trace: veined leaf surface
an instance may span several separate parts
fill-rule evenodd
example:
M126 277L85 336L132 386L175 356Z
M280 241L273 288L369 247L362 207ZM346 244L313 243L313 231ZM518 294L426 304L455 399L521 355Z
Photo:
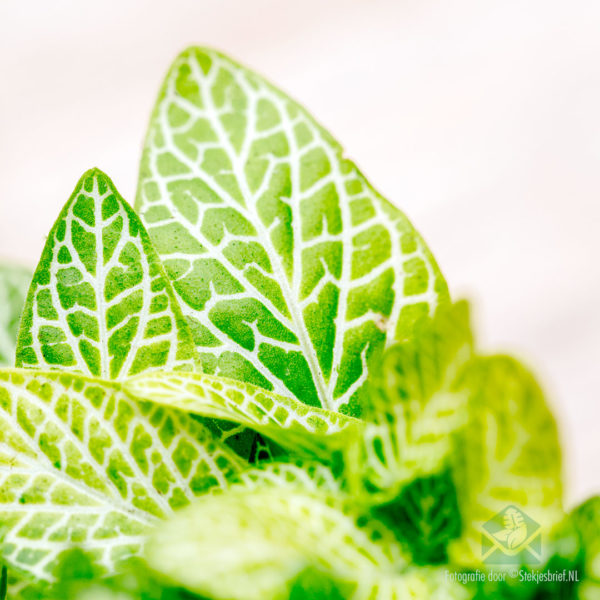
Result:
M178 514L158 530L148 547L148 558L151 566L177 584L215 599L240 600L287 600L290 596L290 589L304 570L314 568L325 577L344 586L348 600L392 600L400 598L466 598L470 596L462 586L445 581L441 572L434 569L415 569L401 572L407 565L394 559L400 553L398 549L371 539L368 528L357 527L355 515L343 512L324 496L288 489L265 488L252 490L232 489L223 495L206 497Z
M379 501L396 497L402 487L413 480L438 474L446 470L453 448L452 434L467 423L467 393L462 389L456 389L455 382L458 375L473 355L473 343L469 323L468 306L464 301L451 305L440 307L433 319L423 318L415 324L413 339L394 346L387 351L380 365L373 371L370 379L369 408L363 437L359 441L364 463L364 476L372 501L376 490Z
M156 368L177 369L193 369L195 352L191 335L157 255L139 218L121 197L108 177L96 168L84 174L58 218L49 235L29 291L19 333L16 362L17 366L59 369L112 379Z
M343 489L343 482L340 477L335 475L330 467L318 462L303 460L297 460L293 462L267 462L257 467L246 469L239 474L232 483L232 485L239 485L248 491L255 489L262 489L270 487L285 488L293 490L334 496L342 501L346 493Z
M286 598L287 585L305 568L312 565L326 566L334 572L352 576L381 568L391 573L394 565L384 547L370 540L367 534L356 526L352 517L327 504L322 498L297 491L271 488L259 490L233 489L222 495L206 497L187 510L183 511L158 531L149 544L148 555L151 566L190 590L216 598L259 600Z
M0 366L10 366L14 365L15 352L19 321L27 293L27 289L31 280L31 273L23 268L5 265L0 265Z
M285 448L299 452L306 451L325 458L330 458L332 450L339 449L353 437L358 436L362 421L327 409L308 406L292 397L284 397L250 384L211 375L191 373L150 373L127 379L123 388L133 396L141 400L148 400L167 406L177 408L203 416L224 419L249 427L269 437Z
M293 395L304 403L357 416L369 363L388 342L408 336L415 318L432 311L447 294L446 285L431 255L405 216L377 193L352 162L344 158L341 147L299 105L257 75L212 50L192 48L181 54L172 66L155 107L143 155L136 204L172 280L200 348L205 371L255 384L282 395Z
M468 421L458 434L453 455L453 473L463 529L460 538L450 544L449 555L457 564L479 566L485 558L482 553L482 525L508 507L515 507L539 524L542 532L548 532L562 520L561 454L556 425L535 378L517 361L507 356L492 356L474 359L463 372L457 385L469 394ZM542 552L549 550L542 545Z
M336 466L305 459L296 459L288 462L267 462L243 471L232 480L229 490L238 488L246 492L256 491L260 492L266 489L275 489L293 494L297 492L315 496L335 507L341 512L366 525L370 538L386 548L386 553L391 562L398 567L408 564L409 559L404 547L399 546L396 535L388 525L369 512L370 507L363 506L347 487L343 472ZM219 494L222 490L213 488L215 494Z
M12 567L28 572L40 579L51 579L59 555L74 544L87 548L110 573L121 560L139 552L150 526L213 486L225 486L228 478L242 469L242 462L232 450L222 444L202 425L182 412L132 400L120 392L118 384L72 374L26 370L2 370L0 374L0 538L3 559Z

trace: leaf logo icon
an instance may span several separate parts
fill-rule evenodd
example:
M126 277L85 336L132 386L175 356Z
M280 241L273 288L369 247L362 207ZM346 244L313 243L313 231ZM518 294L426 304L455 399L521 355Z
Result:
M505 512L503 520L505 528L493 534L494 538L505 545L505 547L512 550L517 548L527 539L527 526L522 513L515 508L510 508Z

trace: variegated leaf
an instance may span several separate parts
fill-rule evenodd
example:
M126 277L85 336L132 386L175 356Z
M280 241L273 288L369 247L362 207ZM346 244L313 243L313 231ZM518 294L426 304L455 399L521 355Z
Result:
M181 313L169 282L140 220L121 197L108 177L96 168L84 174L51 231L32 282L23 315L18 342L16 364L23 367L54 368L112 379L157 368L176 369L193 369L195 362L195 351L190 332Z
M427 247L403 214L375 191L330 135L300 106L257 75L212 50L191 48L175 59L155 107L143 156L136 204L172 280L202 352L204 371L255 384L281 395L291 395L310 405L359 416L368 365L386 344L409 335L416 316L429 313L448 295L445 283Z
M370 379L369 409L363 437L358 441L364 464L363 478L372 502L394 499L403 486L414 480L439 474L447 469L453 448L453 434L467 423L467 392L454 386L457 377L473 355L473 344L469 324L468 306L464 301L453 305L440 307L433 319L423 318L415 324L413 339L390 348Z
M0 265L0 366L12 366L14 363L16 343L20 317L24 305L28 287L31 280L31 274L27 269L5 265Z
M296 490L268 488L251 490L233 489L223 495L207 497L177 514L175 518L160 528L148 546L149 564L174 583L211 598L233 600L287 600L299 576L307 569L315 569L327 580L340 583L345 590L347 600L392 600L402 598L469 598L468 590L459 585L448 581L439 569L408 569L402 560L398 561L391 546L371 539L368 528L357 526L358 516L342 511L327 497Z
M385 547L371 541L367 533L356 526L354 519L315 495L283 489L268 488L261 490L233 489L222 495L205 497L188 509L180 512L156 533L148 547L148 558L151 566L171 579L193 591L214 598L256 600L286 598L287 586L303 569L313 564L327 568L335 573L353 577L380 569L392 573L395 567Z
M228 420L251 428L269 437L282 446L296 452L309 452L324 458L330 458L332 450L341 449L349 439L357 436L362 425L360 420L329 410L308 406L293 398L278 395L253 385L212 375L189 373L151 373L128 379L124 384L124 389L134 397L185 410L202 416Z
M257 467L244 470L232 481L232 485L238 485L249 491L269 487L285 488L298 491L335 496L342 501L346 493L343 489L343 482L340 476L336 475L330 467L321 463L303 460L297 460L293 462L271 462L263 464Z
M425 567L416 567L398 575L384 576L379 576L372 580L364 578L359 581L355 592L349 600L401 600L405 599L434 600L469 600L475 597L474 591L468 587L457 582L449 577L449 572L447 568Z
M518 361L506 356L493 356L471 360L455 385L468 394L468 423L458 433L452 457L454 479L462 525L461 537L449 545L449 556L454 562L467 566L480 566L487 557L482 551L483 525L506 509L521 511L539 525L541 534L545 535L562 520L561 454L556 425L543 394L534 378ZM534 563L542 560L551 548L542 545L542 556L535 558ZM514 553L524 550L519 544ZM529 558L524 554L523 561L529 562Z
M26 571L41 579L50 579L61 553L76 544L90 551L109 573L122 560L139 553L150 526L213 486L225 486L228 478L241 470L242 462L233 451L219 442L206 428L183 412L131 400L120 391L118 384L72 374L26 370L0 370L0 512L2 556L11 567Z
M364 524L368 524L367 529L370 539L375 540L384 546L392 562L398 566L408 563L408 555L399 544L394 532L385 522L372 515L367 519L370 507L363 506L358 498L347 489L344 473L338 466L328 465L305 459L297 459L292 462L273 462L261 464L257 467L248 468L232 479L230 489L240 488L247 492L273 488L286 491L292 495L297 492L314 495L326 500L331 505L335 505L337 509ZM213 488L211 493L220 494L224 490Z

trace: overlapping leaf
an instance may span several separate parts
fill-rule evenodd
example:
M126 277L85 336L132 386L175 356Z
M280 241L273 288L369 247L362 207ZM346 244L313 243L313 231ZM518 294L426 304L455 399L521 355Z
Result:
M484 558L481 543L484 523L509 506L517 506L548 532L561 518L560 452L554 421L534 380L517 361L500 357L486 359L474 358L466 304L460 303L449 307L441 307L433 320L425 319L416 324L414 339L390 349L371 381L370 414L363 441L350 448L348 462L352 463L356 446L361 448L365 473L349 470L351 485L358 491L364 489L363 502L372 505L373 513L385 522L410 549L416 562L445 562L449 555L458 565L479 566Z
M600 597L600 496L594 496L573 510L571 518L580 537L583 559L583 566L582 581L578 590L578 599L583 600L594 600Z
M297 459L293 462L271 462L262 464L257 467L244 470L233 480L232 485L238 485L248 491L272 487L332 496L343 502L346 495L341 477L332 470L330 466L317 462Z
M328 459L333 450L341 448L344 443L360 434L361 422L357 419L324 409L308 406L293 398L281 396L249 384L216 376L192 373L152 373L131 378L124 384L127 391L136 398L155 402L188 411L202 416L228 420L251 428L269 437L282 446L297 452L309 452Z
M449 556L460 564L475 566L480 564L486 557L482 551L482 525L508 507L516 507L540 526L540 532L549 532L562 518L561 454L555 422L547 406L542 392L531 374L516 360L501 355L474 359L462 373L456 387L465 391L469 397L467 425L459 432L453 456L453 473L463 528L461 538L451 543Z
M358 442L363 448L365 467L364 477L370 495L377 491L378 501L395 498L404 485L420 477L428 477L445 470L453 447L452 434L465 424L467 419L467 399L464 390L455 389L454 381L473 353L467 305L463 302L440 308L433 319L424 318L415 325L414 339L390 348L370 379L370 387L368 419L363 438Z
M215 598L243 600L270 600L287 599L294 581L305 569L314 568L334 581L341 582L347 591L346 598L356 600L383 600L408 597L431 598L437 592L442 598L466 597L466 590L448 583L430 571L398 574L405 564L394 559L390 545L380 544L371 538L368 529L357 526L357 516L343 512L325 497L305 492L266 487L252 490L234 489L221 496L205 498L182 512L159 530L149 545L149 562L156 570L191 590Z
M23 268L5 265L0 265L0 366L10 366L14 365L15 352L19 321L27 293L27 289L31 280L31 273Z
M378 195L338 145L300 106L255 74L214 51L191 48L178 57L168 75L153 114L143 156L136 205L165 264L202 352L204 370L264 387L281 395L291 395L310 405L358 416L369 362L394 338L406 338L416 317L430 312L448 295L445 284L426 246L402 213Z
M241 469L241 460L199 423L182 412L131 400L119 391L118 384L72 374L26 370L0 370L0 512L2 556L12 568L21 569L41 579L49 579L62 552L74 545L80 545L92 552L98 563L110 572L122 560L139 552L150 526L213 486L225 486L227 478Z
M8 576L7 581L7 600L37 600L42 598L46 599L48 586L48 582L35 579L32 575L24 573L23 571L17 571L7 568L7 572Z
M168 369L193 369L195 352L191 336L159 259L138 217L120 196L106 175L95 169L84 174L51 231L32 282L23 315L18 341L16 366L60 369L112 379L160 367Z
M457 501L456 491L451 471L447 469L429 476L416 478L402 488L396 496L386 502L376 503L377 497L371 506L370 514L396 536L406 550L410 552L412 563L420 565L447 563L447 549L450 541L461 535L461 516Z

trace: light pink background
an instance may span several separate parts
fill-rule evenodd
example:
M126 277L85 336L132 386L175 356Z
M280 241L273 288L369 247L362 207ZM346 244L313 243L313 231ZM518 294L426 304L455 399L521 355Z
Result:
M96 164L110 175L126 198L133 200L141 142L157 89L168 65L180 49L193 43L215 46L266 75L310 109L336 135L374 184L411 217L434 251L456 297L471 298L482 351L508 350L527 360L540 377L558 417L565 446L569 503L600 490L600 167L600 3L595 1L524 0L284 1L252 0L138 1L0 0L0 257L34 266L51 224L83 171Z

